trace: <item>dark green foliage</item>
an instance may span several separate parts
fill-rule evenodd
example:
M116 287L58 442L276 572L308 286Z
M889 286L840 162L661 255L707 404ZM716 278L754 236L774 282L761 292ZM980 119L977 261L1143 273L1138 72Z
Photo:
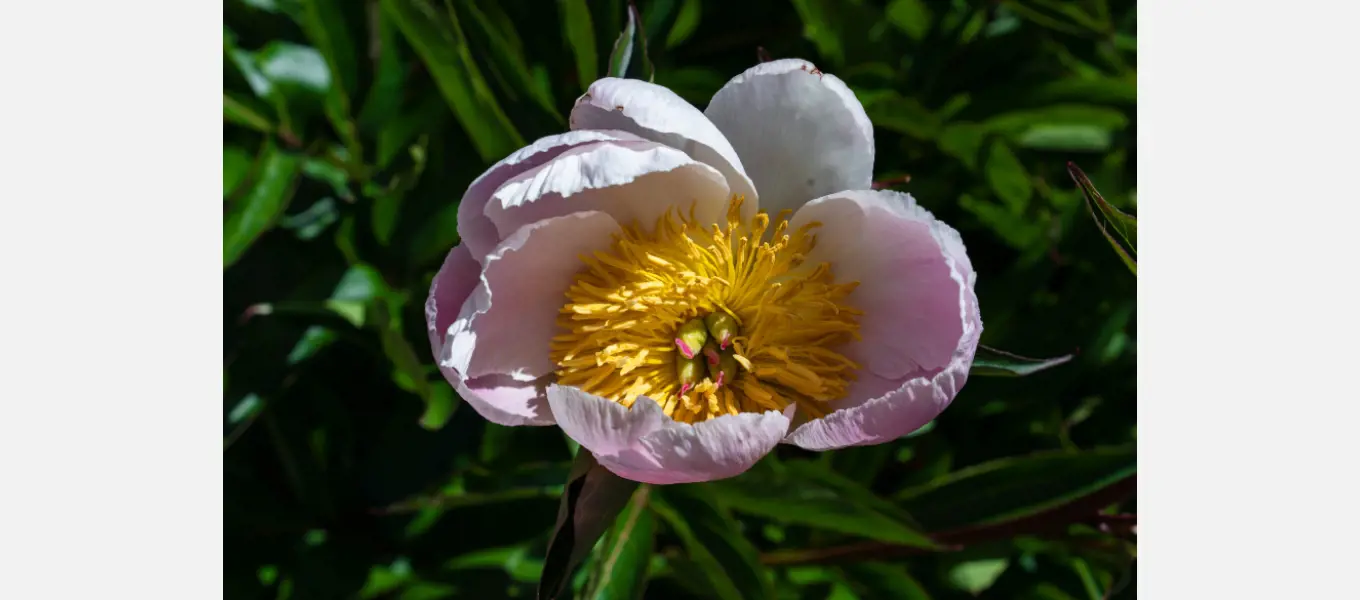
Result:
M430 281L456 236L456 203L468 184L490 164L530 140L564 130L570 105L594 77L618 73L667 85L701 108L723 83L767 55L807 58L852 86L876 125L876 177L905 192L961 232L977 274L985 345L1023 356L981 349L974 375L949 409L922 431L891 443L818 454L783 446L749 473L721 483L627 489L578 569L559 572L567 595L609 598L1030 598L1132 598L1133 548L1127 525L1135 474L1136 260L1136 13L1130 1L799 0L738 2L639 0L633 21L626 0L227 0L224 37L224 346L225 594L227 598L530 598L537 594L552 537L577 448L554 427L499 428L464 406L433 365L421 310Z

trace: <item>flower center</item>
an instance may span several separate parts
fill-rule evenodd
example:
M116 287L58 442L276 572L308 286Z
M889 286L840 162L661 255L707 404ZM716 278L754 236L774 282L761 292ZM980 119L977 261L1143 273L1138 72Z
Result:
M552 340L551 351L559 382L629 406L641 395L655 399L671 419L692 423L728 414L782 410L792 403L814 418L826 415L828 402L843 397L859 366L833 349L859 337L858 311L842 303L859 282L836 284L828 264L804 265L806 255L815 246L814 222L790 232L785 210L771 229L769 216L762 212L744 224L738 213L744 199L736 195L729 205L726 225L700 226L693 217L669 210L649 233L637 223L625 226L608 251L581 257L586 266L571 286L557 322L563 332Z

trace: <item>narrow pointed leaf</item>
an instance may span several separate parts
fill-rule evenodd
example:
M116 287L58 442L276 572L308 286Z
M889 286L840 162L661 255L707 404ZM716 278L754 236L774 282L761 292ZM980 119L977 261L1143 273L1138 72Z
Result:
M667 514L669 522L693 558L696 552L709 555L713 560L695 558L710 580L723 580L714 584L715 588L736 591L739 597L748 600L771 599L775 597L771 574L759 561L759 552L742 533L741 524L724 509L707 486L700 484L667 486L660 490L667 507L671 508ZM677 524L677 519L683 519L684 524Z
M597 62L596 38L590 12L584 0L559 0L561 17L567 41L575 58L578 79L584 92L597 78L598 69Z
M907 489L897 494L900 505L933 532L991 525L1018 520L1080 499L1134 476L1136 472L1136 450L1131 446L1073 452L1050 452L995 460L958 471L920 486Z
M1049 358L1031 358L1018 355L985 346L979 345L969 375L1012 377L1028 375L1067 363L1073 358L1072 354Z
M524 140L501 108L476 64L454 13L442 15L423 0L383 0L383 6L424 62L436 84L483 161L492 162L525 145Z
M886 510L878 502L866 502L864 498L874 496L869 490L861 488L860 493L847 493L847 487L797 476L793 471L770 461L738 477L711 483L712 492L720 502L731 510L759 516L780 522L802 525L899 544L928 548L933 548L937 545L924 533L901 517L905 513L895 508ZM858 485L845 479L845 485Z
M636 9L630 6L627 22L623 30L615 42L609 60L608 76L621 78L626 77L633 53L637 29Z
M1069 162L1067 171L1081 190L1086 201L1088 208L1101 232L1136 277L1137 271L1136 259L1137 221L1135 216L1124 213L1107 202L1080 168Z

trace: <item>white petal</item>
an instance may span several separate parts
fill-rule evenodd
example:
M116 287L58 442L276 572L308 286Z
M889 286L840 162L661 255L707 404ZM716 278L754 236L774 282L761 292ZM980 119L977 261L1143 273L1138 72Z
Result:
M550 357L550 340L557 333L556 316L566 301L565 294L575 276L584 266L579 256L610 247L611 236L620 231L617 223L608 215L598 212L582 212L537 222L524 226L505 239L488 257L478 285L471 293L449 330L440 357L440 365L456 370L466 381L488 376L502 376L518 382L529 382L550 374L555 369Z
M725 178L716 170L676 149L650 141L600 142L574 147L547 163L511 178L496 190L486 205L485 214L496 226L501 235L507 235L525 224L578 211L599 211L609 214L620 224L640 223L649 229L668 210L677 209L686 215L692 206L701 224L719 223L726 214L729 192Z
M795 209L813 198L845 189L868 189L871 184L875 149L872 125L854 93L837 77L820 72L812 63L799 59L782 59L760 64L731 80L715 94L704 113L729 140L761 195L761 208L773 215L783 209Z
M645 396L638 398L631 408L574 388L555 384L548 387L548 399L560 427L572 438L595 455L600 464L621 477L645 483L664 484L707 481L735 476L745 471L776 446L788 430L790 422L788 415L775 411L722 416L693 425L675 422L664 414L657 402Z
M489 219L484 216L484 209L492 193L506 181L519 174L544 164L566 151L584 144L603 141L639 141L643 139L630 133L619 131L586 130L570 132L544 137L502 159L473 181L464 194L458 208L458 231L463 244L467 245L474 259L480 262L492 251L504 236L500 235Z
M593 83L585 94L577 100L569 118L572 130L589 129L605 129L626 131L681 150L697 160L713 166L726 178L733 194L744 195L751 214L759 206L756 190L731 144L704 114L667 88L639 80L630 79L604 78Z

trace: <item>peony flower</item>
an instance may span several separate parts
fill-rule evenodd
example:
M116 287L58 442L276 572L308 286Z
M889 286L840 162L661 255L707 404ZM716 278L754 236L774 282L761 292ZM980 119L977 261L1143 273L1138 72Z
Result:
M942 412L965 383L982 328L974 288L975 275L959 235L903 193L870 190L874 153L873 128L858 100L842 81L802 60L764 62L727 82L703 113L664 87L637 80L606 78L593 83L570 112L571 131L537 140L491 167L469 186L458 209L460 239L433 281L426 307L431 346L445 377L479 414L500 425L558 425L609 470L626 479L659 484L705 481L738 475L784 441L813 451L886 442L916 430Z

